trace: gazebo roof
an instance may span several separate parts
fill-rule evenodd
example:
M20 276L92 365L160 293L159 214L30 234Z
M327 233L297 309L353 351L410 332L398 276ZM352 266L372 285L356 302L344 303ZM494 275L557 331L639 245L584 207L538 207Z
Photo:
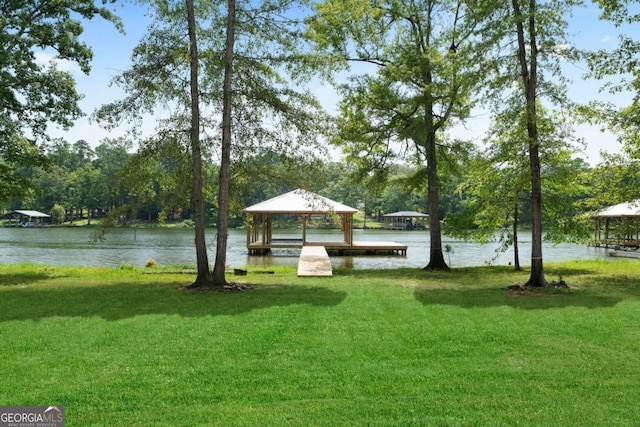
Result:
M306 190L297 189L287 193L273 198L246 208L244 212L253 213L292 214L322 214L331 212L336 213L354 213L359 211L356 209Z
M640 200L635 200L637 201L627 202L608 207L596 213L595 217L636 217L640 216Z
M384 217L401 218L411 217L414 218L426 218L430 216L427 214L422 213L414 211L399 211L397 212L391 213L383 215Z

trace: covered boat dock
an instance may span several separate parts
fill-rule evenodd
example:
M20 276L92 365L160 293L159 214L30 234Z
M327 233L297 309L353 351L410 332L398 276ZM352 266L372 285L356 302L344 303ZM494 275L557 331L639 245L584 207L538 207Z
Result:
M426 229L427 227L426 220L427 222L430 215L414 211L401 211L383 215L384 219L384 229L399 230L411 230Z
M21 210L14 210L3 215L2 218L8 220L7 226L12 227L43 227L49 225L49 223L51 216L47 214L33 210L19 209Z
M247 247L250 254L261 255L268 253L274 249L301 249L306 246L323 246L328 254L342 255L347 254L389 254L406 255L407 245L391 242L353 242L353 216L358 210L309 191L298 189L244 209L248 216L247 237ZM330 218L342 229L342 241L308 241L307 229L310 218L317 215ZM301 221L301 236L294 238L274 238L273 218L278 215L297 216Z
M630 202L622 203L604 209L598 212L593 216L595 223L594 240L592 245L597 247L635 249L640 248L640 200Z

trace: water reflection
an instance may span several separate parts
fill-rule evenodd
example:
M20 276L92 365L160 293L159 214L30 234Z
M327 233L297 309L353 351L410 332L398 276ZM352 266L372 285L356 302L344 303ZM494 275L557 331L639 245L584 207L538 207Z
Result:
M0 228L0 263L7 264L26 262L55 265L106 266L112 267L126 264L142 268L150 258L162 265L195 265L194 233L192 229L171 229L163 228L141 229L115 229L108 234L105 241L93 246L89 238L92 229L78 227L33 229L23 228ZM429 236L428 231L354 230L354 241L393 241L408 245L407 256L342 256L332 257L333 267L358 269L375 268L424 267L429 261ZM443 237L443 246L451 249L444 255L451 267L475 266L488 264L505 265L512 261L513 255L512 251L500 254L495 253L496 244L484 245ZM232 267L250 266L260 268L283 265L297 266L299 250L278 250L267 256L249 256L246 249L246 232L242 230L230 230L228 245L227 264ZM544 248L545 261L600 258L606 257L606 250L583 245L563 244L555 246L547 244ZM331 240L343 234L338 230L308 230L309 240ZM530 256L530 236L521 235L520 258L522 265L528 265ZM207 231L210 261L213 262L215 254L215 228ZM295 229L283 233L296 237L300 232Z

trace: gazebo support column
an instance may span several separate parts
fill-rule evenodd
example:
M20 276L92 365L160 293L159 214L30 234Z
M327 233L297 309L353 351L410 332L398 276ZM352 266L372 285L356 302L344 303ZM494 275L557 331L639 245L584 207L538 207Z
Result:
M252 242L254 242L258 241L259 237L259 230L261 226L260 221L262 220L261 219L258 215L254 215L253 218L253 233Z
M306 237L306 232L308 217L308 215L300 215L302 223L302 244L303 246L306 245L307 238Z
M269 214L265 214L263 218L263 244L271 244L272 240L272 224L271 217Z
M348 213L340 215L342 218L342 225L344 236L344 242L349 245L353 245L353 214Z

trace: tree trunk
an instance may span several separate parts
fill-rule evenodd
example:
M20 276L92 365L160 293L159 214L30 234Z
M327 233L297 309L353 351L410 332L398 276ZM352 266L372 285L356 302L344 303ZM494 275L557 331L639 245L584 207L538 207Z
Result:
M429 264L423 269L428 270L450 270L445 261L442 246L441 229L439 217L439 188L437 172L436 153L436 143L435 132L428 132L426 144L428 191L429 221L430 231L430 257Z
M198 57L194 5L192 0L186 0L189 38L190 42L190 84L191 106L191 121L190 140L192 152L193 178L193 190L195 221L195 239L197 266L197 276L195 282L190 286L205 286L209 284L210 274L205 235L204 206L202 175L202 160L199 133L200 126L198 72Z
M513 232L513 236L514 258L514 271L520 271L521 269L519 258L518 234L518 227L519 213L518 206L516 203L514 211Z
M531 275L526 285L537 287L548 286L543 269L542 244L542 195L539 153L539 142L537 124L536 98L537 92L537 56L538 52L536 38L535 18L536 8L536 0L529 0L528 18L529 44L527 49L524 34L524 18L521 12L519 0L512 0L517 29L518 45L518 56L521 68L526 106L527 128L529 144L529 158L532 192L532 242L531 265ZM527 51L531 60L527 63Z
M218 232L216 256L213 273L213 285L218 286L224 286L226 282L225 274L226 254L228 235L228 224L230 173L231 154L232 86L235 27L235 0L228 0L227 35L225 53L225 65L223 89L222 145L218 203L219 209L217 227Z
M545 287L549 285L545 278L543 267L542 242L542 194L538 145L532 145L530 148L530 159L532 192L532 243L531 266L531 274L526 286Z

